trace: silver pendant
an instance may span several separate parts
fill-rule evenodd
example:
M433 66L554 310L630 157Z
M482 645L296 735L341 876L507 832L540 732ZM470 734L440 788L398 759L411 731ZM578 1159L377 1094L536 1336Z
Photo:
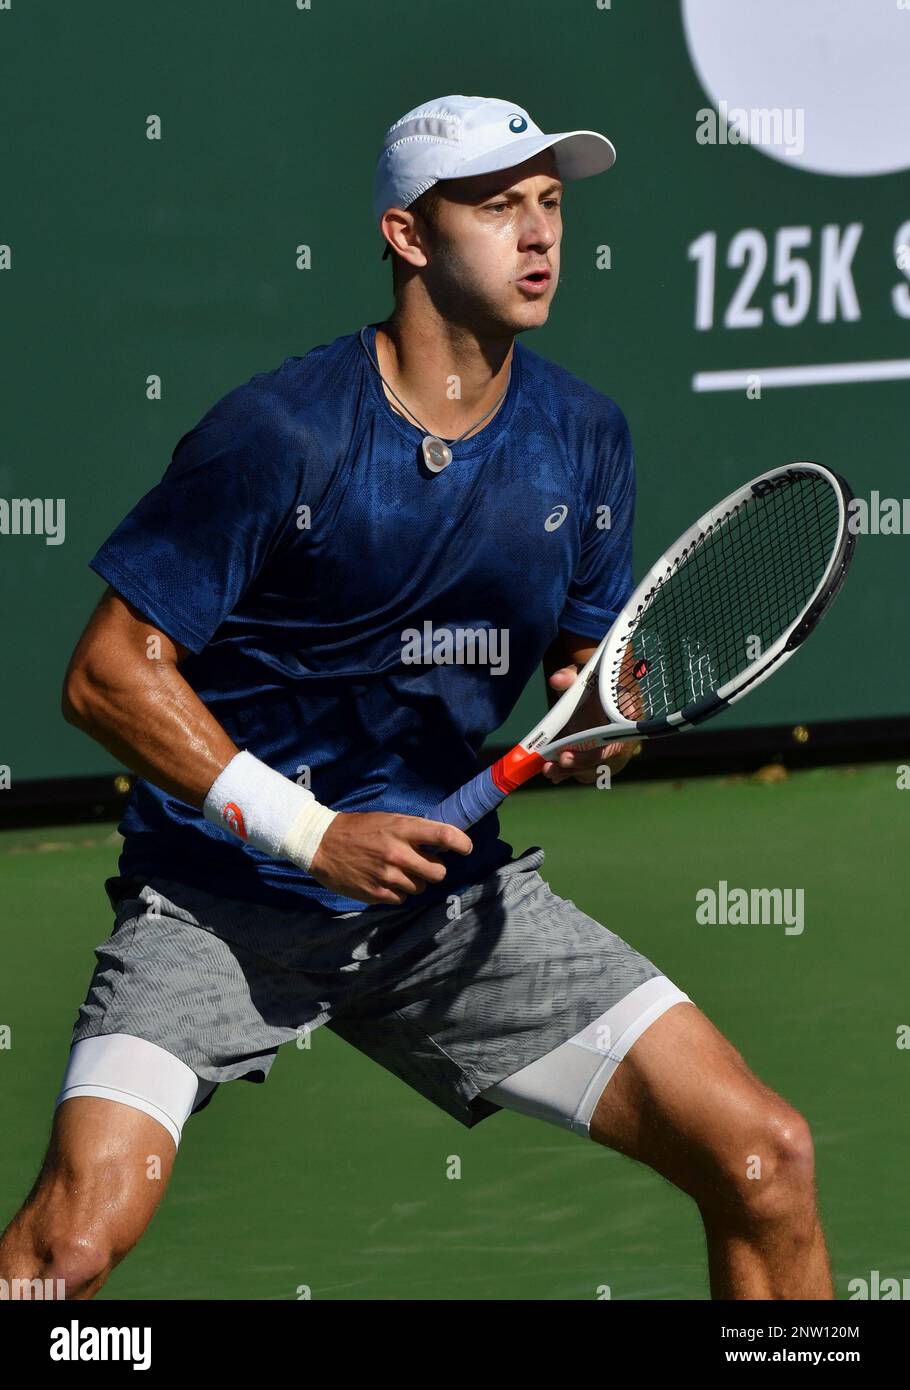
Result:
M452 452L448 445L437 437L428 434L422 441L422 449L424 461L427 469L434 473L439 473L451 463L453 457Z

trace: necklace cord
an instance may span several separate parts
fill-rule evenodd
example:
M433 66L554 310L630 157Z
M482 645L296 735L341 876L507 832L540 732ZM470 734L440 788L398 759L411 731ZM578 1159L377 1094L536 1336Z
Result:
M376 372L383 385L414 421L417 426L429 437L440 438L432 434L396 394L384 377L378 364L378 359L374 360L364 339L365 327L360 330L359 340L369 362ZM512 363L510 362L506 386L502 394L492 407L478 420L471 425L456 438L446 441L442 441L450 446L460 442L473 430L498 411L507 396L511 379Z

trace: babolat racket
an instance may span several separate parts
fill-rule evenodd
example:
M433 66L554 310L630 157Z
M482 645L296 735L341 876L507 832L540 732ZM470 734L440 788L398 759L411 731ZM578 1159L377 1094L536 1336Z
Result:
M843 478L817 463L803 462L766 472L735 491L698 519L649 571L570 688L521 742L429 813L429 818L467 829L568 746L657 737L692 728L735 703L783 665L817 626L842 584L852 558L855 538L846 525L852 492ZM559 736L595 683L607 724Z

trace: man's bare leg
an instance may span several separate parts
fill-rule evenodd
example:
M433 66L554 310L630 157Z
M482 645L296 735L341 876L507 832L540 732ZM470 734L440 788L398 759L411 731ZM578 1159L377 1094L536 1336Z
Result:
M0 1277L6 1280L63 1279L67 1299L90 1299L147 1228L169 1179L176 1154L173 1138L161 1124L142 1111L120 1103L94 1097L79 1097L64 1101L56 1111L48 1153L32 1192L0 1238Z
M596 1106L589 1131L594 1140L645 1163L694 1198L700 1210L707 1238L711 1292L714 1299L830 1299L834 1297L828 1258L816 1205L813 1147L807 1123L802 1116L752 1074L741 1056L695 1005L681 1002L668 1010L642 1034L619 1065Z

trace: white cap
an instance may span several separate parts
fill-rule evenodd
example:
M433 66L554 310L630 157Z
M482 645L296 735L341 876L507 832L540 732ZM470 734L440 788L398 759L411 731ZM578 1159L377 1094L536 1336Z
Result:
M511 168L552 147L560 178L580 179L609 169L617 156L613 145L605 136L591 131L575 131L549 135L542 132L523 108L500 99L458 95L449 95L424 104L407 113L388 130L375 172L373 206L377 222L389 207L405 208L440 180L462 178Z

